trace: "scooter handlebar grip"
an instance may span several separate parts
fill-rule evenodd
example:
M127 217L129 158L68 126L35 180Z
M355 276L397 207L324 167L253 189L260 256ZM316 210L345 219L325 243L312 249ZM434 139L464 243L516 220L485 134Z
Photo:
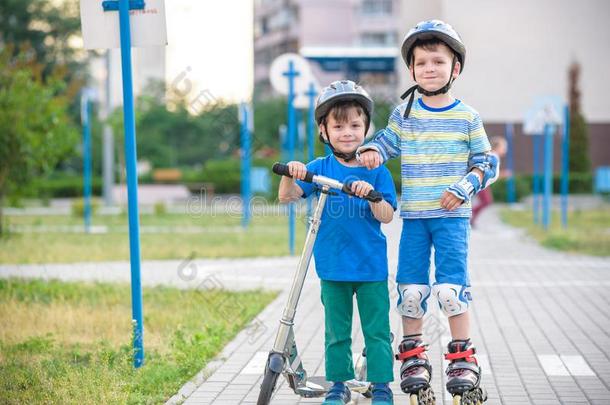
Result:
M277 162L273 165L272 170L275 174L284 176L289 177L291 177L288 165L283 164L278 162ZM310 172L306 172L304 180L306 182L312 183L314 174Z
M273 172L278 175L284 175L282 176L292 177L289 172L289 168L288 165L282 164L278 162L277 162L273 165L272 170Z
M363 198L365 199L372 202L378 202L382 200L383 198L381 193L377 191L373 190L372 190L364 197ZM344 185L342 191L350 195L354 196L354 194L351 189L351 187L352 183L344 183Z
M373 190L371 190L365 198L366 199L372 202L379 202L383 200L382 192L381 194L380 192Z

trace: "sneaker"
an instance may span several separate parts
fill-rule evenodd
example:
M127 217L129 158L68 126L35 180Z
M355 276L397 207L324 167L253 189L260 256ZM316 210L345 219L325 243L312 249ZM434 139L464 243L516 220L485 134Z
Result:
M351 393L348 387L342 382L335 382L331 387L327 393L323 405L344 405L350 403L351 399Z
M393 394L388 384L386 383L377 383L372 385L372 404L383 405L393 405Z

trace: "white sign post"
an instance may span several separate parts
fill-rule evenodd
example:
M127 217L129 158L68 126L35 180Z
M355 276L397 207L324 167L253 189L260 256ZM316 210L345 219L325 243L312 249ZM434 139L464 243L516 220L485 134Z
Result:
M86 0L80 0L82 32L85 49L112 49L121 47L120 36L120 25L116 13L111 11L118 11L118 1ZM141 0L135 1L131 0L129 14L132 47L162 46L167 45L167 35L164 0ZM142 5L138 10L134 8Z

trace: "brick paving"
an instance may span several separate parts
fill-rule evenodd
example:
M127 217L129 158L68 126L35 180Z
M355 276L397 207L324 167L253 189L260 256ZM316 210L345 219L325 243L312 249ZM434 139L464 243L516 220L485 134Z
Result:
M500 224L494 207L481 216L479 226L472 231L470 262L474 302L472 308L472 338L477 348L483 369L482 383L488 391L490 404L610 404L610 259L563 253L541 248L521 231ZM142 281L144 285L166 284L182 288L215 287L242 289L263 287L282 291L276 300L257 316L253 323L224 348L221 354L176 394L169 402L191 404L250 404L256 402L266 355L272 345L297 259L281 258L162 261L142 262ZM319 296L319 282L311 268L295 319L297 343L309 375L323 375L323 314ZM66 265L0 265L0 277L14 276L122 282L129 282L129 263L118 262ZM439 404L451 402L444 389L442 352L450 338L446 320L433 304L424 333L430 345L429 354L434 371L433 387ZM295 395L281 377L272 404L322 403L321 399L302 399ZM389 246L390 269L395 270L401 221L396 220L384 227ZM354 352L362 350L362 338L356 315L353 332ZM393 386L396 404L409 403L395 381ZM392 328L396 336L401 336L398 314L391 312ZM369 400L355 395L355 404L369 404Z
M473 284L472 339L477 347L483 370L482 383L490 395L487 403L512 405L529 404L610 404L610 294L610 260L547 250L539 246L520 231L501 224L493 208L482 216L479 227L472 231L470 263ZM201 374L198 388L191 392L184 390L185 404L251 404L256 402L266 355L272 344L287 294L286 290L256 320L267 328L257 335L246 329L223 351L215 365L206 371L209 375L204 382ZM318 283L311 271L296 317L297 344L309 375L323 375L323 322ZM437 396L437 403L450 403L451 399L445 389L443 352L450 337L446 320L439 312L433 304L425 332L430 344L430 357L434 372L433 387ZM271 404L321 403L322 399L302 399L291 391L281 376ZM401 222L397 220L384 228L388 238L391 270L395 268L397 260L396 254ZM353 330L354 352L360 352L363 343L356 316ZM392 386L397 404L409 402L395 381ZM396 336L401 336L398 314L392 312L392 329ZM354 403L367 405L370 401L356 394ZM546 370L548 361L557 362L558 370ZM399 373L396 362L395 377Z

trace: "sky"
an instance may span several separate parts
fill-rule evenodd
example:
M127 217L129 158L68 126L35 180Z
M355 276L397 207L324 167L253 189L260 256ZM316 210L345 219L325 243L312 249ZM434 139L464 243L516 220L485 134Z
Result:
M165 0L168 43L166 50L166 77L168 84L189 80L193 84L188 96L195 97L203 92L216 98L238 101L250 98L252 90L253 75L252 32L253 9L252 0Z

